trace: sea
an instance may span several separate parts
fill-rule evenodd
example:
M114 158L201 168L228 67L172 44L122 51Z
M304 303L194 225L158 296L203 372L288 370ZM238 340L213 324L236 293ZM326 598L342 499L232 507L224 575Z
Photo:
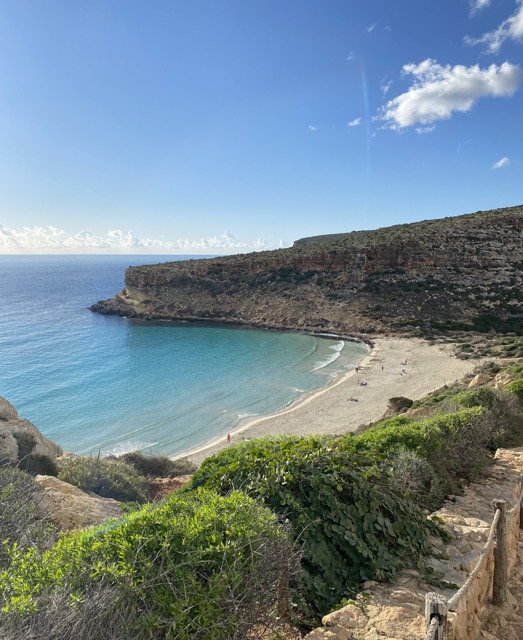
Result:
M45 435L67 450L81 455L116 455L135 450L177 456L225 435L246 422L279 411L312 391L323 388L358 362L368 350L364 345L332 338L291 333L189 323L143 321L92 313L88 306L123 289L125 267L194 258L199 256L88 255L0 255L0 394L13 404L21 417L30 420Z

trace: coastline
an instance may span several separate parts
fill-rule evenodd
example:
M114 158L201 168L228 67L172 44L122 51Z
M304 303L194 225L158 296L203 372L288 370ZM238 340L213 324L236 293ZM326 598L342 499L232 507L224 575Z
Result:
M416 338L402 338L380 337L375 340L369 351L357 365L358 370L348 371L325 388L308 394L290 406L276 413L254 419L230 432L230 445L224 435L176 457L186 458L199 465L206 458L229 446L251 438L279 435L306 435L315 434L332 435L356 431L358 427L378 420L386 411L389 397L404 396L416 400L445 385L455 382L471 372L479 363L474 360L459 360L451 355L452 345L430 344L424 340Z

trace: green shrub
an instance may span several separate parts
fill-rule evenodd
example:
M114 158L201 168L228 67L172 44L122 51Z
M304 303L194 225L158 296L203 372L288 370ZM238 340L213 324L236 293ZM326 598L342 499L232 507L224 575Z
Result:
M146 487L144 479L131 465L116 460L85 457L77 457L66 461L58 477L63 480L87 492L93 492L99 496L111 498L124 502L135 502L144 503L146 499Z
M461 392L455 395L454 399L461 407L468 408L479 406L488 409L493 409L498 403L498 399L495 388L487 386L479 386Z
M195 464L186 459L182 459L172 460L166 456L160 455L145 455L139 451L135 451L120 455L117 459L133 466L139 474L149 478L162 477L175 477L194 473L197 468Z
M68 592L70 604L81 609L92 590L108 588L115 590L112 602L115 621L123 610L127 628L119 630L121 637L136 640L167 638L182 640L225 640L250 637L249 629L269 623L282 582L292 573L293 553L286 531L271 512L240 492L221 497L212 492L202 490L171 497L159 507L146 507L120 521L86 531L66 535L40 558L31 553L16 554L9 572L0 572L0 592L5 619L30 624L48 594ZM133 614L129 616L130 600Z
M489 450L494 451L500 447L512 447L521 445L523 441L523 415L521 403L510 393L510 385L502 389L498 389L488 386L482 386L466 390L456 395L455 400L460 407L473 407L478 406L484 408L483 417L485 425L489 427L490 438L486 444Z
M0 468L0 567L5 566L9 560L8 549L15 543L19 549L30 547L38 549L50 541L55 529L37 513L37 506L41 499L42 493L41 487L27 474L18 469L5 466Z
M514 381L505 387L506 390L513 394L518 398L521 403L523 403L523 379L519 379Z
M429 461L442 480L446 483L446 490L450 491L456 482L462 479L469 481L475 478L487 466L489 458L488 446L492 438L492 425L486 421L482 407L474 407L451 413L444 413L428 418L416 420L401 416L381 422L359 435L353 437L344 436L345 446L376 460L384 460L395 452L403 450L410 451Z
M296 580L299 606L309 614L323 615L343 598L358 589L364 581L372 579L389 579L407 558L411 559L426 550L427 535L432 525L412 502L397 496L378 473L362 466L356 453L337 449L339 442L327 437L283 437L256 439L225 450L205 461L193 477L192 487L205 486L225 494L239 487L291 521L294 538L303 546L302 569Z
M385 468L391 481L395 487L401 489L419 505L431 510L438 509L445 495L445 485L430 463L425 459L413 452L405 450L400 450L391 455L385 462Z

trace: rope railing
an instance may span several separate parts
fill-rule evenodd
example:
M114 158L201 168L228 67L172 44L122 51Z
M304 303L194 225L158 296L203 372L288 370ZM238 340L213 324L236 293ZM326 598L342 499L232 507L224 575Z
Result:
M437 636L439 625L439 615L434 615L428 627L427 631L426 640L438 640Z
M517 501L509 511L506 510L506 502L502 500L493 500L494 517L490 527L488 536L475 566L462 586L448 601L444 596L434 593L427 593L425 597L426 640L447 640L447 619L448 611L456 612L460 602L469 590L482 569L490 554L492 547L494 547L494 568L492 600L495 605L502 605L506 600L506 591L508 575L507 521L511 522L513 517L519 512L520 516L520 528L523 528L523 475L520 483L521 489Z
M474 580L483 567L483 566L496 539L496 529L501 513L501 509L496 509L494 518L490 528L489 535L476 564L465 583L461 587L448 601L448 609L456 612L459 602L468 591Z

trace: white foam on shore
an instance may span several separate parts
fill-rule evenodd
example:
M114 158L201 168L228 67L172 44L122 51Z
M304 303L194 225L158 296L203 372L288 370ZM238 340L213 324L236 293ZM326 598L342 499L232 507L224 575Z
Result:
M101 452L101 456L104 457L112 455L113 456L120 456L130 452L139 451L143 451L151 448L158 445L159 442L128 441L127 441L119 444L113 448L109 450L105 450Z
M342 340L329 347L334 352L322 361L318 362L314 368L310 371L316 371L326 367L336 361L340 357L344 347L345 347L345 341Z

